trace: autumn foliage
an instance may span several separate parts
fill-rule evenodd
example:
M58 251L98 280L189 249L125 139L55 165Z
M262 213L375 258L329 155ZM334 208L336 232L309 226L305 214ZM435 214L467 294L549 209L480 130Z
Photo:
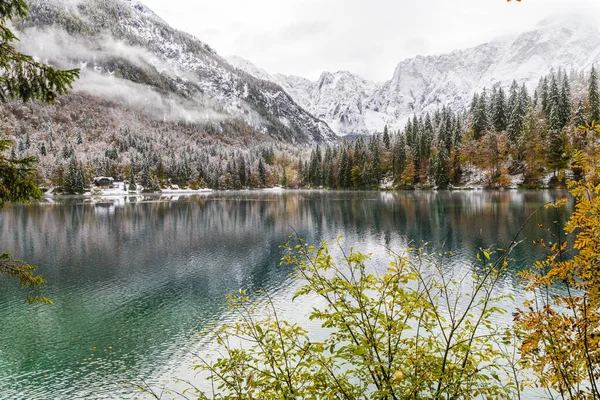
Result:
M581 171L581 179L569 183L570 191L576 202L575 210L563 229L555 230L553 243L537 242L551 254L522 275L526 282L526 288L532 297L516 315L516 325L523 333L520 349L524 364L534 370L537 379L534 385L560 394L563 398L600 399L600 171L598 167L598 136L600 125L596 125L593 129L580 128L578 133L587 146L576 154L573 167Z

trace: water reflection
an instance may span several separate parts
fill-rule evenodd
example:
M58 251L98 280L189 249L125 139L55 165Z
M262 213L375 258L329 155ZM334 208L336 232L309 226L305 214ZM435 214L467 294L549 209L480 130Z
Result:
M460 261L472 257L476 248L495 243L507 245L529 215L543 204L564 194L550 191L458 192L403 192L399 193L286 191L281 193L238 192L166 197L138 196L91 201L86 199L62 199L29 206L8 206L0 212L0 249L10 249L14 255L40 266L39 270L49 281L46 294L56 302L53 307L23 306L23 293L14 287L14 282L0 282L0 399L24 399L119 398L132 394L135 388L121 385L139 374L146 377L158 374L164 365L186 349L190 338L208 321L218 318L222 314L224 294L238 289L286 289L289 271L279 265L280 247L293 230L311 242L345 236L347 244L373 252L376 262L386 260L386 247L397 249L424 242L456 252ZM544 235L536 225L566 219L569 210L561 210L557 213L541 211L524 230L521 239L528 239L513 254L525 267L541 253L527 243ZM506 290L517 291L518 287L513 275L505 281Z

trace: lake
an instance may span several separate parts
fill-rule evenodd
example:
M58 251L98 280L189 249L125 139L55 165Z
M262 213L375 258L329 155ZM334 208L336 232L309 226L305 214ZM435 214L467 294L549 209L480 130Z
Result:
M24 304L25 294L14 281L0 280L0 399L15 400L105 398L143 398L136 390L142 379L151 383L188 369L191 352L203 351L195 336L208 322L219 321L226 315L225 294L243 288L251 292L264 288L280 299L290 295L294 288L289 268L280 266L281 247L294 230L308 242L331 241L343 234L345 244L373 254L374 263L387 263L387 248L399 250L428 241L431 248L454 251L458 262L473 259L476 249L494 244L506 247L530 214L543 204L566 195L560 191L366 192L309 191L219 192L194 196L134 197L93 202L82 198L55 199L28 206L6 206L0 212L0 251L11 251L13 256L38 266L38 272L48 280L43 293L55 302L52 306ZM522 231L524 242L512 253L517 262L502 281L503 290L521 293L516 271L543 255L530 241L547 236L537 225L553 226L553 220L566 221L572 205L559 211L541 210ZM289 310L302 310L302 305L293 304ZM281 301L283 309L290 303Z

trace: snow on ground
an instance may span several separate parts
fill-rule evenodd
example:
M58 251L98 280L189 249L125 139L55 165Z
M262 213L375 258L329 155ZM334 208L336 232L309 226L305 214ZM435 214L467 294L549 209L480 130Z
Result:
M262 191L275 192L281 192L285 190L283 187L279 186L274 186L276 187L262 189Z
M482 170L478 168L474 167L467 167L464 172L464 176L466 176L466 179L464 183L461 187L477 189L481 189L487 186L486 184L487 178L486 173Z
M518 175L511 176L511 183L509 187L512 189L516 189L521 185L524 183L524 174L516 174Z
M83 193L82 197L105 198L129 196L138 196L142 195L143 189L144 189L141 185L137 185L137 191L128 191L128 185L124 182L115 182L112 188L106 188L94 187L90 190ZM155 194L176 194L187 195L207 193L213 192L213 189L203 188L197 190L187 189L180 189L177 187L170 187L172 188L163 189ZM51 198L57 194L55 192L58 187L52 187L42 195L46 199ZM143 193L146 195L150 195L154 193Z

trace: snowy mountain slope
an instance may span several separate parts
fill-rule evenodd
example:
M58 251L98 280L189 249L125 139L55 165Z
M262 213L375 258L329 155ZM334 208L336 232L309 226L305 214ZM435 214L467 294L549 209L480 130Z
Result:
M327 122L332 129L339 135L351 134L357 132L367 131L364 116L364 101L373 96L382 85L364 79L347 71L339 71L334 73L324 72L316 82L297 76L280 74L270 75L265 71L257 67L249 61L238 56L226 57L228 62L235 67L244 71L260 79L269 80L278 84L300 105L316 117Z
M327 125L304 110L278 85L269 81L263 81L232 67L206 44L191 35L175 30L137 0L33 0L28 2L30 9L30 18L19 24L22 50L42 59L64 66L77 66L82 68L82 77L75 86L75 90L124 104L159 119L211 124L224 119L240 118L256 131L278 140L294 143L308 143L336 140L335 135Z
M457 111L469 106L474 92L497 85L508 86L514 78L519 84L525 83L531 91L540 77L557 68L589 69L592 64L600 61L600 31L596 22L585 16L567 15L557 18L544 20L532 30L518 35L503 37L475 47L435 56L419 56L399 62L390 80L380 85L372 83L346 72L332 74L325 72L317 82L311 82L301 78L278 75L271 76L271 80L280 84L293 99L317 117L323 119L339 134L381 132L387 123L393 129L401 128L409 116L438 108L445 105ZM251 75L256 67L239 66Z

